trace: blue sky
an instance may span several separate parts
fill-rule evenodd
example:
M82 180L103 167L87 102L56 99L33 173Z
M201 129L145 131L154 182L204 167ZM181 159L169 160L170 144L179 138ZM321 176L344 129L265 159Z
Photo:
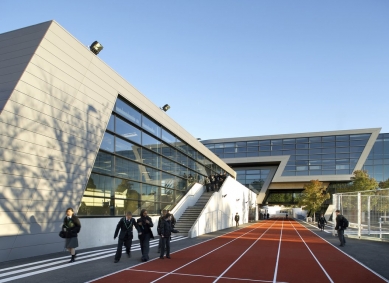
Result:
M235 137L381 127L383 132L389 132L389 114L387 110L389 95L389 0L299 1L224 0L168 1L118 1L88 0L76 1L2 0L0 4L0 33L54 19L86 46L98 39L105 48L98 56L158 106L168 103L172 107L167 113L194 136L203 139Z

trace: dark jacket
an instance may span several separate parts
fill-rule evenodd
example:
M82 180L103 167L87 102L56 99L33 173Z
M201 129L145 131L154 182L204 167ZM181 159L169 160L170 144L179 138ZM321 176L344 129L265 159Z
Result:
M124 218L121 218L117 225L114 235L114 239L115 238L119 235L119 239L123 240L128 238L132 239L133 237L133 227L135 226L136 229L139 233L140 229L139 226L136 222L134 218L131 218L127 223L126 218L127 217L122 217ZM119 230L120 230L120 234L119 234Z
M171 220L162 219L161 224L160 230L160 234L164 236L166 238L171 237L171 234L173 229L171 224Z
M343 230L343 215L339 214L340 215L337 215L336 219L336 223L335 230Z
M235 218L234 218L236 222L238 222L240 218L240 216L239 215L235 215Z
M66 231L66 238L78 237L77 236L77 234L80 232L81 226L80 222L77 216L73 215L72 216L69 220L67 216L64 219L62 227L63 231Z
M318 223L323 224L327 223L326 219L324 218L326 217L319 217L318 222Z
M153 227L153 223L150 217L148 216L144 217L141 217L137 219L137 223L139 226L139 232L143 233L142 234L141 237L145 234L151 233L150 237L153 238L154 238L154 236L152 232L151 227ZM146 223L146 220L150 221L149 222L149 224ZM138 224L142 223L142 225L140 225Z

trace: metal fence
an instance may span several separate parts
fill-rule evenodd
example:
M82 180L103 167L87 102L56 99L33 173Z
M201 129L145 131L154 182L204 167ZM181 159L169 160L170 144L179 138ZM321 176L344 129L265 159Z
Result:
M349 227L345 232L345 234L354 235L360 237L372 237L389 240L389 189L379 189L372 191L367 191L343 193L338 193L333 195L333 202L335 209L339 209L344 216L349 220ZM334 211L333 219L335 220L336 216Z

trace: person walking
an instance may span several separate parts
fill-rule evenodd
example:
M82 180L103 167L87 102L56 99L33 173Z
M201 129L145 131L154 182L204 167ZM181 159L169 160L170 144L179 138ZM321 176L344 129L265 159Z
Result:
M120 259L122 254L122 251L123 243L126 248L126 253L129 258L131 257L131 248L133 236L133 229L134 225L135 227L138 232L140 236L141 233L139 227L135 220L135 219L132 218L132 214L129 210L126 214L126 216L120 219L115 230L114 236L114 240L117 238L118 234L119 234L117 250L115 255L114 262L115 263L119 262Z
M170 259L170 246L171 234L173 230L172 224L171 221L171 214L167 213L164 217L161 223L160 234L162 241L160 256L160 259L164 259L165 249L166 247L166 258Z
M327 222L323 214L321 214L321 215L318 219L318 227L322 230L320 231L324 231L325 225L326 223L327 225Z
M205 184L207 193L208 192L209 192L210 187L211 183L209 178L208 177L207 175L205 178L205 182L204 180Z
M71 256L69 263L71 263L75 261L76 253L75 248L79 247L78 246L78 232L79 234L81 228L81 224L78 218L74 213L73 208L67 208L66 212L66 216L63 221L62 230L63 231L64 231L66 235L65 248L70 252Z
M142 255L142 259L141 257L142 262L145 262L149 260L149 258L150 238L154 238L151 228L153 225L151 218L147 215L147 211L146 209L142 209L140 214L140 218L137 219L137 223L140 227L140 231L141 233L139 236L140 243Z
M160 231L162 223L160 223L164 220L164 216L167 214L167 210L162 210L161 216L160 216L158 220L157 231L159 236L161 233ZM162 237L159 237L158 251L156 252L160 253L161 251L162 241Z
M237 212L234 218L234 219L236 223L236 227L240 226L239 225L240 216L239 216L238 212Z
M266 216L267 216L267 220L268 219L270 218L270 214L268 212Z
M340 210L336 210L336 223L335 230L337 230L338 236L340 242L340 246L344 246L346 243L346 241L344 235L343 220L343 216L344 215L340 214Z

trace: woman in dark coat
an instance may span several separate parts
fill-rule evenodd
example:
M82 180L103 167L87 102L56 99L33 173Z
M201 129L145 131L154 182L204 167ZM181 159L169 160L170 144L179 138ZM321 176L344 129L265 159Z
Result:
M322 213L318 220L318 227L322 230L320 231L324 231L325 225L327 222L323 214Z
M151 218L147 215L147 210L142 208L141 213L141 217L137 219L137 224L139 225L139 229L142 234L139 237L142 255L141 261L145 262L149 260L149 258L150 238L154 238L151 228L153 225Z
M75 216L72 208L68 208L66 211L66 216L64 219L62 229L66 234L65 248L69 251L71 255L71 260L68 262L71 263L75 261L76 254L75 250L78 246L78 241L77 234L80 232L81 226L80 222L77 216Z

